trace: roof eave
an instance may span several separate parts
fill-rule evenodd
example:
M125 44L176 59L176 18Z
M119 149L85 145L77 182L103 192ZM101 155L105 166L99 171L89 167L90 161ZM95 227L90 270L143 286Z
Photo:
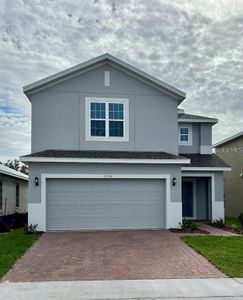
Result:
M137 68L111 55L107 53L97 57L75 66L49 76L33 83L23 87L23 91L30 100L30 95L51 85L53 85L57 82L63 81L69 78L76 76L80 73L84 72L92 68L97 66L98 63L103 64L107 62L117 64L117 65L127 69L137 75L142 77L149 82L155 85L155 87L160 88L169 93L177 99L180 104L186 97L186 93L172 86L165 82L160 80Z
M240 132L232 136L221 141L214 144L213 143L213 148L215 148L219 146L221 146L234 140L242 136L243 136L243 131Z
M179 159L141 159L135 158L137 159L117 158L71 158L43 157L31 157L21 156L20 159L22 162L26 162L31 163L31 162L46 163L44 162L53 163L108 163L129 164L180 164L178 165L185 164L190 164L190 159L183 159L185 158Z
M188 119L178 118L178 122L181 123L189 123L187 122L194 123L209 123L216 124L218 123L218 119L203 119L205 118L197 119Z
M231 167L194 167L186 166L181 168L182 171L198 171L196 172L201 171L230 171L232 170Z
M29 179L28 175L22 174L13 173L9 171L5 170L2 170L1 168L0 173L1 174L9 176L23 180L24 180L28 181Z

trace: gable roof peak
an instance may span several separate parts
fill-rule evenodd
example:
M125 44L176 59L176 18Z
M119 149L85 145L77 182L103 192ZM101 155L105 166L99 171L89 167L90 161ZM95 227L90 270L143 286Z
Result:
M159 89L177 99L180 104L186 97L186 94L182 91L157 78L156 78L149 74L108 53L104 53L96 57L77 65L59 72L37 81L23 87L23 91L29 99L30 95L36 92L44 89L50 86L57 84L57 82L61 82L76 76L93 68L107 62L112 63L113 66L118 67L127 71L131 75L141 80L146 81L150 85L158 89Z

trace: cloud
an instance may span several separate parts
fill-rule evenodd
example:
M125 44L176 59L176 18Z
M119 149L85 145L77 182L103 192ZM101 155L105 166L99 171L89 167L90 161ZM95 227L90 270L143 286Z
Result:
M219 1L209 0L186 1L152 0L131 1L121 0L81 0L57 1L45 0L1 0L0 5L0 121L0 160L9 156L13 157L30 151L30 125L31 109L29 101L22 93L22 86L101 54L107 52L127 61L161 79L187 92L187 98L182 107L189 112L219 118L220 123L214 127L214 141L219 140L242 129L243 92L243 2L239 0L223 0Z

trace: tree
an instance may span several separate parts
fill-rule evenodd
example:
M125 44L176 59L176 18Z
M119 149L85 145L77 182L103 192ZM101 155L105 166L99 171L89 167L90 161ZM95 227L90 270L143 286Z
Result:
M28 166L21 162L17 159L13 159L15 160L7 160L7 162L3 163L5 162L0 162L0 164L4 165L5 166L20 172L24 174L28 175L29 172L28 167Z

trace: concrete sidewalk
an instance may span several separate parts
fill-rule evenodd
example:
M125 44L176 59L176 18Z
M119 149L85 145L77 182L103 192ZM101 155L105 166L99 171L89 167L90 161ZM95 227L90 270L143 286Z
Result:
M198 299L235 299L233 300L243 299L243 279L238 279L223 278L219 279L176 279L154 280L142 280L90 281L70 281L48 282L16 283L4 282L0 284L0 299L17 300L67 300L74 300L118 299L141 299L145 300L152 299Z

